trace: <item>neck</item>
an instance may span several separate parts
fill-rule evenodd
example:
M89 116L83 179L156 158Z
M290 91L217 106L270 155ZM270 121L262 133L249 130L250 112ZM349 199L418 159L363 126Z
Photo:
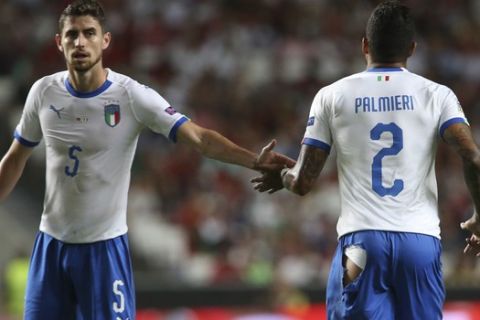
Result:
M374 68L406 68L406 62L385 63L377 62L369 62L367 65L367 69Z
M69 79L70 83L76 91L83 92L89 92L93 91L97 89L103 85L107 78L107 71L101 65L97 65L87 71L78 71L73 69L69 67Z

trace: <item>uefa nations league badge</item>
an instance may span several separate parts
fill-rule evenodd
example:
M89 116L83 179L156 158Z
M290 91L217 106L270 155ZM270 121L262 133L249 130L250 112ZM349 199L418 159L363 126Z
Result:
M109 104L104 106L104 115L106 124L110 126L111 127L115 127L120 121L120 106L117 104Z

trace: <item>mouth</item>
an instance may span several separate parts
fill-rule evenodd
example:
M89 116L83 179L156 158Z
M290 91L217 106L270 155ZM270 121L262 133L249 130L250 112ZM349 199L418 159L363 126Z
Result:
M75 52L72 54L72 58L75 60L84 60L88 58L89 56L89 54L84 52Z

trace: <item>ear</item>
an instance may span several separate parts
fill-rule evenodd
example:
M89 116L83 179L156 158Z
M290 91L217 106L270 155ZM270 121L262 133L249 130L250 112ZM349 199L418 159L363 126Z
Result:
M416 49L417 45L418 44L414 41L413 41L409 50L408 57L412 56L414 53Z
M60 52L63 52L63 48L61 44L61 35L57 33L55 36L55 40L57 47Z
M107 32L103 34L103 38L102 49L105 50L108 48L111 41L111 33L109 32Z
M366 37L362 37L362 53L365 55L369 54L368 41Z

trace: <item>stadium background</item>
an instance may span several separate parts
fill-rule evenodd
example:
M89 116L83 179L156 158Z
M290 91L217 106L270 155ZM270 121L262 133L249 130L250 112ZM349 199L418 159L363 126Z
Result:
M132 173L129 212L130 238L138 289L138 303L143 319L177 318L194 319L194 314L180 307L221 307L265 312L291 306L301 311L311 304L320 309L331 256L336 244L335 224L339 210L339 198L334 161L330 161L313 191L303 198L284 192L271 195L253 193L249 180L256 174L247 170L202 158L196 153L146 131L140 139ZM107 67L126 74L155 89L176 108L200 124L217 130L239 144L257 151L272 138L279 139L277 150L296 158L311 102L318 89L346 75L364 70L365 66L360 50L360 41L368 15L378 1L328 0L161 0L104 0L109 29L113 34L113 42L104 59ZM416 18L418 47L408 66L410 70L449 86L456 92L477 138L480 142L480 1L428 0L408 2ZM64 69L64 63L53 42L59 14L69 1L23 0L0 0L0 151L2 155L8 148L28 90L37 78ZM44 151L38 146L18 186L8 200L0 204L0 229L1 315L19 310L18 300L22 279L41 213L44 187ZM441 143L437 159L444 270L449 300L480 300L478 260L462 255L465 235L459 229L459 223L471 214L471 202L463 181L460 160ZM451 307L456 310L479 309L472 304ZM216 316L233 309L221 309Z

